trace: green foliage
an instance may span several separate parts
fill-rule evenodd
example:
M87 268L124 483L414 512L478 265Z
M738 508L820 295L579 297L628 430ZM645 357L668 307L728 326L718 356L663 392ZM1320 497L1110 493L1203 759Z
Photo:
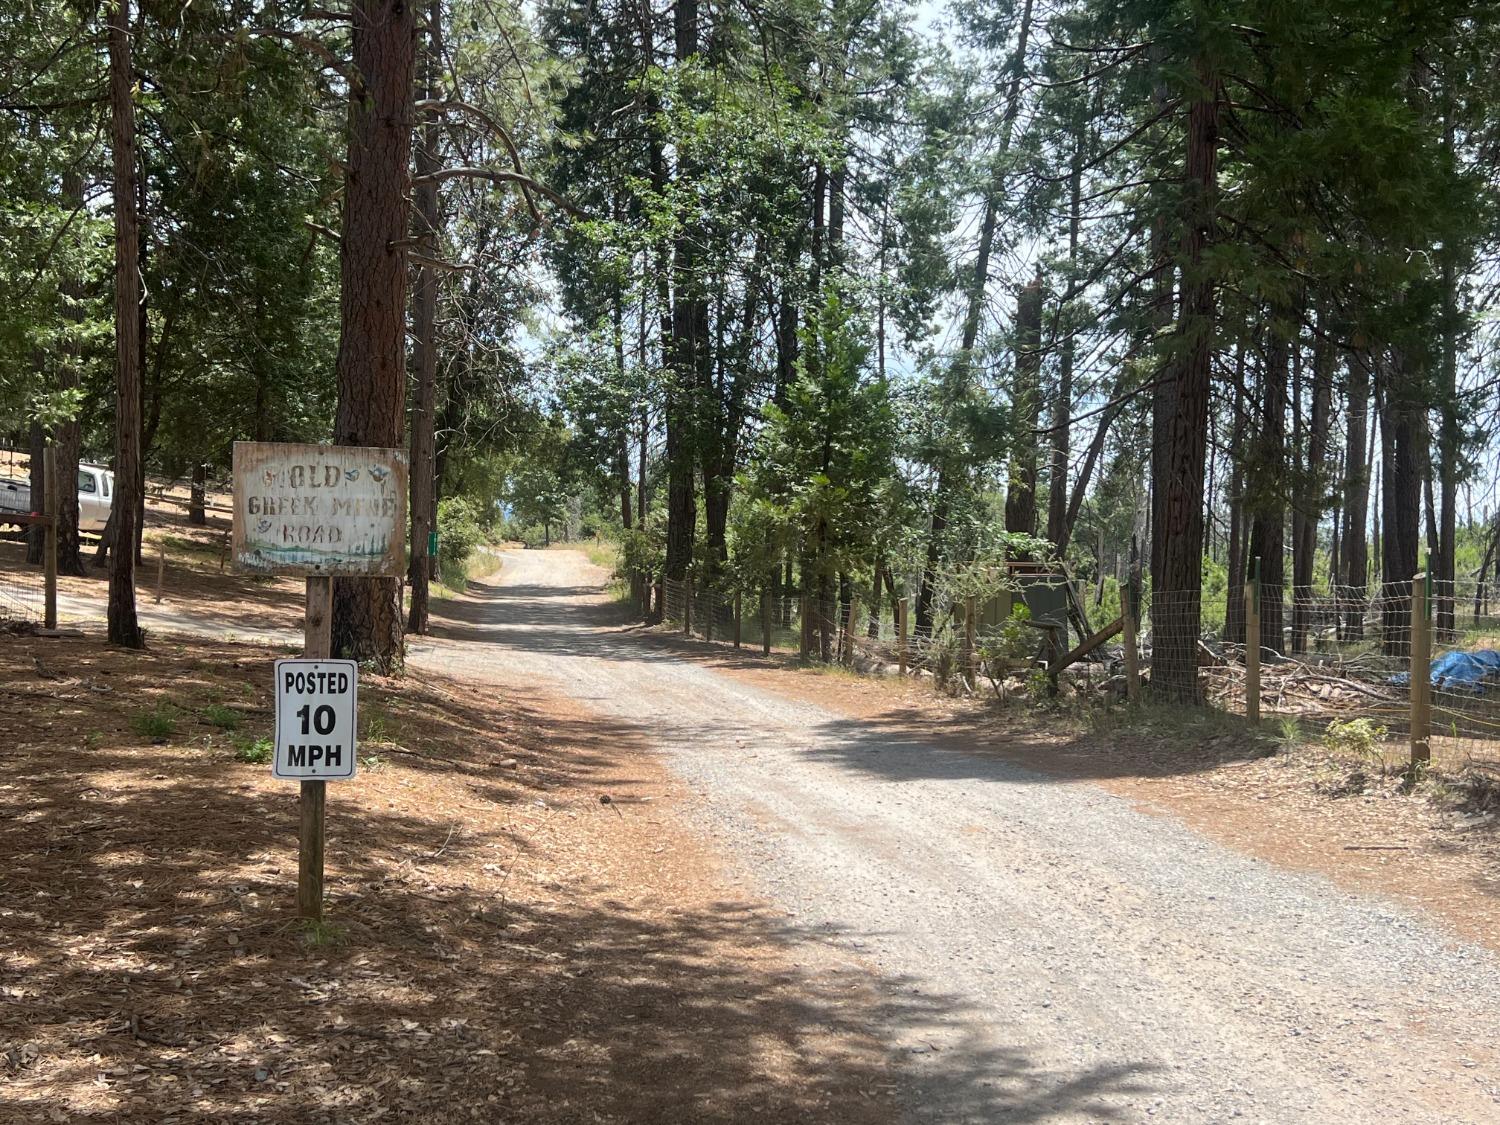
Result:
M1329 750L1335 753L1353 756L1372 761L1382 761L1384 756L1383 743L1389 733L1385 726L1367 718L1356 718L1348 720L1335 720L1329 724L1323 736L1323 744Z
M236 730L241 720L241 714L234 709L217 704L211 704L203 709L202 714L204 721L226 732Z
M747 572L764 574L780 554L790 551L801 558L804 576L826 578L863 564L882 538L895 486L895 420L884 381L867 373L868 352L842 303L830 296L820 312L815 328L805 333L797 373L780 404L768 403L750 467L740 479L745 498L735 539Z
M243 763L257 765L267 764L271 761L274 749L272 741L268 738L253 738L245 736L237 736L234 741L234 758Z
M158 705L147 711L139 711L132 714L129 719L129 724L132 731L141 737L157 743L165 742L176 734L177 724L174 711L165 705Z
M438 510L439 546L439 561L442 583L460 592L466 588L469 575L469 563L475 551L489 539L481 522L481 514L474 502L465 496L452 496L441 499Z

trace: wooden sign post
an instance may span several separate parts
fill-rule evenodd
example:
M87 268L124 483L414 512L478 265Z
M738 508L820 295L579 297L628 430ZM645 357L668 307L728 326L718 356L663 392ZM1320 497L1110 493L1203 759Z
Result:
M408 483L407 452L400 449L236 442L233 453L233 525L231 555L235 572L306 576L304 659L327 660L332 654L333 578L399 577L405 573ZM326 780L300 778L298 913L304 920L321 921L323 909Z

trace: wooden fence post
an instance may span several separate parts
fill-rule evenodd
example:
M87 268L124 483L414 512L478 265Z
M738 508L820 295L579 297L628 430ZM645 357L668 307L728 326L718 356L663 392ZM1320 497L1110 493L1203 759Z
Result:
M846 651L845 663L852 666L854 662L854 630L859 606L858 595L851 595L849 607L846 618L844 634L844 643Z
M741 648L742 636L742 591L736 590L734 595L733 606L734 623L733 640L733 647L737 649Z
M771 598L769 589L763 588L761 594L761 618L763 655L769 656L771 652L772 640L770 609Z
M302 780L300 784L299 802L300 808L298 906L299 918L321 922L323 912L326 782L322 780ZM332 578L325 576L309 576L306 581L306 599L304 657L312 659L328 659L331 653L332 607Z
M685 580L684 589L684 619L683 632L685 636L691 636L692 628L693 594L693 581L690 574Z
M703 624L705 640L709 641L713 640L715 617L715 607L713 590L711 586L705 590L706 609L703 615Z
M977 598L971 594L965 601L965 613L962 654L962 678L972 688L976 682L975 665L975 641L977 621Z
M1138 700L1140 691L1138 637L1138 589L1135 573L1133 569L1122 591L1122 623L1127 700L1134 702Z
M163 601L165 561L165 546L163 541L158 540L158 558L157 577L155 595L155 604L159 604Z
M903 597L898 600L898 671L903 676L907 674L909 665L909 631L908 626L909 598Z
M808 659L811 643L811 623L809 615L809 596L804 592L801 596L799 605L800 623L799 658L804 661Z
M1413 578L1411 609L1410 680L1410 765L1414 772L1430 762L1431 656L1432 640L1430 610L1430 575L1424 571Z
M1245 606L1246 716L1252 723L1260 720L1261 701L1260 664L1261 655L1259 557L1253 561L1250 581L1246 583L1244 590Z
M44 529L44 627L49 630L57 629L57 577L58 573L57 528L59 505L59 487L54 447L50 445L44 447L44 462L43 466L45 522Z

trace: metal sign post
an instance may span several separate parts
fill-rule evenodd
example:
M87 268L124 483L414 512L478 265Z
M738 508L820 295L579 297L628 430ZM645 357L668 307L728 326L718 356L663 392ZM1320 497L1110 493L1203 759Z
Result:
M406 571L407 453L399 449L236 442L233 455L234 496L231 556L236 572L306 576L305 634L303 660L276 662L277 730L272 770L275 777L300 782L298 913L304 920L321 921L323 907L326 780L354 777L357 716L357 667L350 661L332 661L333 578L399 577Z

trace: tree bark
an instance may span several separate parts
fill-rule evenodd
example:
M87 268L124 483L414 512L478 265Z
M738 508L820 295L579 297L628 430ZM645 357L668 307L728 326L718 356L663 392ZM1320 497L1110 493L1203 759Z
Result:
M436 529L435 478L437 351L436 328L439 279L435 268L426 264L417 267L414 300L413 365L417 378L411 413L409 492L411 536L408 581L411 591L406 628L411 633L424 636L429 630L431 560L429 549L430 534ZM415 188L416 219L414 236L421 241L426 259L439 259L439 183L428 178L439 168L439 131L436 119L429 115L422 127L415 161L419 180ZM442 47L442 0L430 0L427 15L427 45L422 57L424 100L438 97Z
M1072 379L1075 360L1075 335L1065 314L1075 290L1081 219L1081 179L1087 126L1080 122L1075 131L1072 162L1070 174L1069 251L1070 278L1059 308L1059 320L1064 337L1059 364L1058 386L1051 419L1052 441L1048 505L1047 536L1059 558L1064 555L1071 528L1068 519L1068 477L1072 399Z
M57 564L59 573L74 576L85 575L79 531L80 509L76 483L79 471L81 444L81 424L76 416L60 425L54 439L54 461L58 480L62 485L57 506ZM84 320L82 304L87 282L81 275L70 274L60 287L63 319L75 326ZM65 393L75 390L80 386L81 369L78 343L70 339L63 344L58 365L58 388ZM62 192L65 207L82 207L85 186L82 173L70 171L63 175Z
M351 98L341 250L340 338L337 361L338 402L333 439L340 445L395 447L404 445L405 395L406 262L403 247L408 235L415 37L412 7L404 0L355 0L352 6L354 63L364 85ZM384 672L400 664L403 639L399 578L336 580L333 631L334 650L345 657L373 662Z
M1235 373L1229 451L1231 470L1226 509L1229 522L1227 556L1227 596L1224 641L1242 646L1245 642L1245 604L1242 592L1247 578L1244 527L1244 495L1243 447L1245 425L1244 384L1245 370L1244 341L1242 337L1236 344Z
M1214 279L1205 258L1215 220L1219 121L1219 81L1202 57L1195 64L1199 89L1189 108L1186 144L1185 177L1189 193L1182 251L1182 298L1178 330L1180 362L1168 422L1164 485L1159 522L1152 534L1161 541L1159 573L1153 573L1153 639L1152 688L1156 694L1185 702L1200 701L1197 672L1197 651L1201 620L1201 568L1203 548L1203 499L1215 306Z
M1286 401L1289 373L1288 317L1279 309L1274 310L1267 332L1266 359L1261 390L1263 404L1258 447L1253 466L1251 508L1252 512L1248 551L1250 560L1258 559L1261 588L1261 648L1280 654L1285 649L1285 546L1286 506L1284 483L1286 472Z
M113 170L115 269L115 350L116 354L115 485L111 518L116 548L109 553L109 588L106 629L110 643L136 648L144 648L144 635L137 620L134 583L137 509L135 503L143 484L141 465L140 279L138 269L139 237L137 228L135 178L136 165L132 67L128 0L115 0L108 17L109 91Z
M1313 346L1313 390L1310 416L1306 439L1306 458L1299 481L1300 486L1297 554L1294 566L1294 588L1291 650L1296 653L1306 653L1312 629L1312 603L1318 527L1322 518L1328 471L1327 461L1328 439L1332 401L1332 375L1335 355L1326 331ZM1326 328L1326 317L1320 317L1320 327Z
M188 515L188 522L195 526L205 526L207 522L205 507L207 465L200 461L194 464L192 469Z
M1421 498L1424 457L1422 446L1424 407L1410 400L1403 354L1392 348L1389 357L1376 362L1376 386L1382 445L1382 628L1382 649L1387 656L1402 657L1410 652L1410 581L1419 567Z
M1007 531L1035 535L1037 522L1037 443L1035 433L1039 412L1041 350L1041 325L1044 294L1039 274L1029 282L1018 298L1012 405L1012 429L1014 436L1011 453L1005 505L1005 525Z
M1369 422L1370 372L1368 354L1358 353L1350 355L1347 368L1346 413L1346 449L1344 482L1343 536L1339 598L1344 603L1343 622L1343 640L1362 640L1364 633L1364 610L1367 592L1369 558L1366 526L1370 483L1367 434Z

